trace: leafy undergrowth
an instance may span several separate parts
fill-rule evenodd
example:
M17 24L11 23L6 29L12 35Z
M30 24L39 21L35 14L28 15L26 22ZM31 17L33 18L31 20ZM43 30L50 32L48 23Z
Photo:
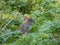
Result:
M0 0L0 45L60 45L60 1L58 0ZM20 27L21 24L24 23L24 19L23 16L24 14L28 14L29 15L34 19L35 23L33 27L32 27L30 31L32 31L28 34L21 34Z

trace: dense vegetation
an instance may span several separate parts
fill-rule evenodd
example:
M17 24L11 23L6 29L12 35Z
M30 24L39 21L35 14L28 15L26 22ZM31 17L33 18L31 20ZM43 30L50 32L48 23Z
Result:
M0 0L0 45L60 45L60 0ZM32 29L31 28L31 33L27 35L23 34L25 35L23 35L19 32L20 26L24 21L23 16L21 16L25 14L28 14L29 15L34 19L35 23Z

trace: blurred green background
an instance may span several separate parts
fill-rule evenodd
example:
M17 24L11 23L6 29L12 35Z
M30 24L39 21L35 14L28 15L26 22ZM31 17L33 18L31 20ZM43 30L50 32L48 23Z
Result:
M60 0L0 0L0 45L60 45ZM27 35L21 35L19 31L20 27L20 26L24 21L23 16L24 14L28 14L29 15L34 19L35 23L32 29L31 28L31 33Z

